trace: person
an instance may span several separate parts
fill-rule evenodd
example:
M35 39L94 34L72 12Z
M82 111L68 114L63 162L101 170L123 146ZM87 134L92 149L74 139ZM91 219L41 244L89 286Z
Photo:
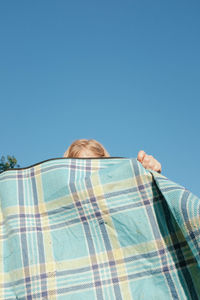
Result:
M78 139L80 140L75 140L68 148L64 153L64 157L71 158L91 158L106 157L110 157L110 155L103 145L97 141L93 139ZM161 165L159 161L158 161L151 155L146 154L143 150L139 150L137 157L137 160L142 164L144 168L153 170L160 173L161 171Z

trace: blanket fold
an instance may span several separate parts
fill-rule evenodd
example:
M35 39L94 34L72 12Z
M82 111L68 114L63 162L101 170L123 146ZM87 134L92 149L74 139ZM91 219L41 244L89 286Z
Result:
M10 300L19 299L64 299L82 300L142 299L200 299L200 199L195 196L183 187L171 181L162 175L155 172L144 169L136 159L121 158L109 159L69 159L52 159L24 169L10 170L0 173L0 299Z

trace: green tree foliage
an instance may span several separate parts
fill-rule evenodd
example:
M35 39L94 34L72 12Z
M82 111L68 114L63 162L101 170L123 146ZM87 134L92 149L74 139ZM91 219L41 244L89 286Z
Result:
M0 162L0 172L17 167L17 168L20 167L17 163L17 161L15 157L13 156L8 155L7 158L7 162L4 156L1 157Z

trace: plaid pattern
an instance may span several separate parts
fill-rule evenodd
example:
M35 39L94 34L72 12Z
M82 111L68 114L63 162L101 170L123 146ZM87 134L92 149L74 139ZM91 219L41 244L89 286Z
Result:
M199 199L183 188L157 173L145 170L136 159L53 159L26 169L10 170L0 174L0 199L1 203L0 218L0 299L59 299L88 300L137 299L200 299L200 203Z

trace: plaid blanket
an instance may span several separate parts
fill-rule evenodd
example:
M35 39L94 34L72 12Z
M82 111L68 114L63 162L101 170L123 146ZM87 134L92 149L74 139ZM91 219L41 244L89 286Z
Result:
M200 200L184 188L172 182L162 175L144 169L136 159L54 159L23 169L9 170L0 174L0 242L0 299L12 300L17 299L54 299L91 300L134 299L139 300L148 299L200 299Z

